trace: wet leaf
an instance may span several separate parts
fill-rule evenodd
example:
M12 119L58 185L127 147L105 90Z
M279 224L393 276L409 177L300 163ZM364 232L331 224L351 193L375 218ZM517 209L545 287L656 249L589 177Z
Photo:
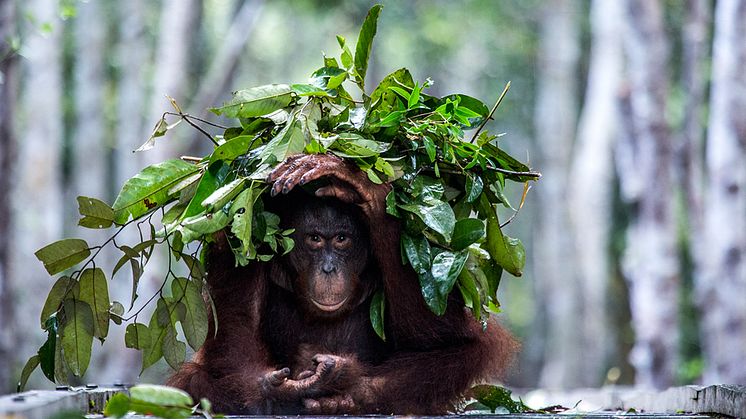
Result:
M383 340L386 341L384 324L385 308L385 296L382 290L375 293L371 301L370 310L370 318L372 326L377 335Z

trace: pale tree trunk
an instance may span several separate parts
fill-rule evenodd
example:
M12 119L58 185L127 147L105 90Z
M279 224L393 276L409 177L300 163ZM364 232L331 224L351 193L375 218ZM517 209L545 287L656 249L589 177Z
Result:
M24 319L30 327L19 328L14 348L17 362L35 353L45 337L36 326L44 300L53 281L32 252L62 237L63 205L61 182L62 111L61 106L61 24L56 14L58 2L54 0L29 0L19 13L28 13L35 18L35 22L48 22L51 26L51 31L47 32L34 25L28 27L22 51L24 57L22 69L24 74L18 131L24 133L17 143L16 175L11 194L14 222L11 234L11 275L16 293L15 306L17 318Z
M117 10L120 21L120 29L116 52L119 74L117 93L118 100L117 107L115 162L116 166L115 187L120 187L124 182L142 169L141 154L132 153L147 140L146 130L155 126L156 120L146 121L146 91L148 84L146 80L146 73L150 50L145 29L145 15L147 11L146 2L142 0L129 0L117 3Z
M72 184L65 204L66 208L75 208L75 196L82 195L105 199L107 195L106 181L108 174L107 155L109 148L104 142L111 137L105 128L104 117L104 97L106 93L104 69L105 33L105 17L101 10L101 3L95 1L78 4L76 19L70 22L74 25L75 50L74 55L74 83L75 123L71 141L73 165L72 169ZM105 238L100 231L88 231L86 239ZM72 218L74 222L79 218L76 210Z
M682 33L683 41L682 54L683 58L682 81L686 94L684 114L684 126L677 150L678 177L685 195L690 236L689 241L696 269L701 265L703 241L703 193L704 171L703 167L704 143L704 125L703 121L707 95L708 65L710 61L709 50L709 28L711 20L712 0L688 0L686 22Z
M706 164L708 182L705 215L705 241L702 274L697 285L698 304L702 312L701 332L705 362L704 382L746 383L746 369L743 364L746 357L746 305L743 300L746 295L746 118L746 29L746 1L730 0L719 0L716 5L713 50L712 83Z
M669 48L663 26L663 3L645 0L626 0L626 15L625 50L627 59L628 95L623 114L625 118L623 125L628 131L619 144L617 166L622 195L631 210L622 269L629 286L632 322L635 333L635 343L631 356L631 363L635 367L637 384L646 387L662 388L673 384L677 365L679 339L678 314L679 271L676 244L676 228L673 209L672 142L665 118L668 87L667 63Z
M156 47L154 77L151 101L143 136L146 140L151 133L152 128L165 111L175 111L167 99L166 95L172 97L184 110L189 102L187 95L189 86L190 58L193 47L192 43L197 26L201 1L197 0L164 0L162 6L159 26L160 30L158 42ZM148 164L162 161L168 158L177 157L187 149L183 140L186 136L186 128L171 133L156 144L155 148L142 156Z
M15 0L0 0L0 191L9 191L12 184L15 165L15 150L14 115L13 108L15 104L17 92L17 70L18 57L9 42L15 35ZM0 385L0 394L6 393L12 390L11 383L16 351L13 339L15 329L14 324L13 299L9 261L11 241L4 238L9 238L12 222L10 199L0 199L0 249L0 326Z
M549 388L576 387L583 384L582 373L584 362L580 350L581 328L567 325L577 325L582 321L581 312L580 290L577 285L573 263L572 245L567 208L567 182L577 113L576 86L579 53L578 14L575 1L554 0L546 4L542 20L541 46L539 52L538 82L535 117L538 157L536 164L541 170L544 176L537 190L539 213L537 219L534 243L537 294L541 300L537 305L546 310L546 327L544 347L544 366L541 373L540 385Z
M622 28L623 8L621 2L596 0L591 3L590 15L591 31L591 47L588 79L583 108L578 125L578 133L571 173L566 189L568 195L575 249L575 255L582 299L582 314L576 326L582 330L582 337L579 343L583 361L583 385L596 386L602 383L608 360L614 355L616 337L611 332L608 317L609 303L607 296L609 286L610 270L609 238L611 227L611 205L613 173L612 150L618 134L618 98L622 68Z

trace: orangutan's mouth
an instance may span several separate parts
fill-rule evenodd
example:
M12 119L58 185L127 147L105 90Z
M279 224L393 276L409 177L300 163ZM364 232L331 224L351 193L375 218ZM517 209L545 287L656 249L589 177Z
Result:
M336 303L330 304L320 302L312 298L311 299L312 303L318 308L323 311L328 312L332 312L337 310L343 306L347 300L347 296L341 301Z

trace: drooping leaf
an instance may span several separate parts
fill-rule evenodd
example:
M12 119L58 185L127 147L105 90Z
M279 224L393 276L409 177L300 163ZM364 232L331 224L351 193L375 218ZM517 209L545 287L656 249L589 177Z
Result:
M224 116L230 118L247 118L263 116L289 105L292 100L293 89L289 86L285 84L271 84L243 90L235 92L232 99L221 107L211 109L215 114Z
M89 228L102 229L110 227L113 223L114 215L114 211L109 205L98 199L78 195L77 200L79 207L79 212L82 217L84 217L79 220L78 225Z
M433 259L429 278L432 282L423 287L423 294L429 307L435 314L440 315L444 314L448 297L466 261L468 254L466 251L457 252L443 251L435 255Z
M241 192L236 198L232 205L229 213L233 218L231 226L231 231L235 236L241 242L240 255L244 257L253 258L251 253L255 253L252 243L252 229L253 207L254 198L253 197L253 186Z
M99 268L93 269L86 269L81 273L79 281L79 300L89 305L93 315L94 325L93 335L103 340L108 335L109 323L110 319L109 314L110 305L107 280L103 271Z
M93 313L90 306L86 303L82 301L74 299L68 299L64 301L65 322L62 329L61 343L64 350L65 361L72 374L78 377L83 376L89 366L92 348L94 328L94 320Z
M503 235L495 210L483 193L480 198L480 215L487 219L486 230L486 240L483 246L489 253L492 258L497 264L508 272L517 277L522 276L522 270L525 264L525 249L520 240Z
M146 167L139 173L125 182L113 206L114 214L114 222L120 225L124 224L131 218L136 219L156 208L170 202L173 198L169 191L173 185L197 172L200 167L180 160L172 159Z
M383 5L374 5L369 11L361 27L355 50L354 62L356 74L356 79L362 90L364 90L364 82L367 71L369 58L373 40L376 34L377 28L377 21Z
M418 238L416 238L406 233L401 236L401 244L409 262L412 267L418 274L423 275L430 271L431 261L431 248L429 243L423 235Z
M167 329L166 333L164 337L162 346L163 356L169 366L175 370L178 370L185 360L186 354L186 344L178 340L176 336L176 330L172 327Z
M67 276L61 276L55 283L50 290L42 310L40 318L40 323L43 330L45 328L45 324L49 317L53 315L61 307L62 303L66 296L72 289L74 285L74 280Z
M19 392L23 391L30 376L33 371L38 367L40 362L38 354L31 357L27 362L24 367L22 371L17 390Z
M208 323L208 319L206 307L201 292L200 288L195 281L190 281L185 278L175 278L172 283L172 290L175 300L177 295L180 296L179 300L184 304L186 308L184 317L181 322L183 331L187 341L194 350L198 350L202 345L207 337Z
M163 341L169 329L173 327L170 312L166 301L161 297L157 303L156 309L152 315L148 325L148 330L150 338L143 350L143 358L142 371L155 363L163 357Z
M150 333L148 327L141 323L132 323L127 325L125 333L125 347L141 350L150 347L151 343Z
M58 352L57 344L59 323L57 317L51 317L46 320L44 327L47 332L47 339L43 345L39 349L38 354L41 367L43 373L50 381L55 382L56 356Z
M83 261L90 256L90 248L86 241L82 239L63 239L50 244L36 251L35 255L43 264L45 268L50 275L54 275L74 266Z
M381 290L375 293L371 301L370 310L370 320L373 328L376 333L382 340L386 340L384 323L385 309L385 297L383 291Z

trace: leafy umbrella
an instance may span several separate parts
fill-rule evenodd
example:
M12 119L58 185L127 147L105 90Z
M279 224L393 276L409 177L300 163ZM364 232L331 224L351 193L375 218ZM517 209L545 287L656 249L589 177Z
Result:
M112 206L93 198L79 197L80 225L87 228L115 228L114 234L100 246L91 246L82 239L65 239L46 246L36 253L51 275L71 270L51 287L40 321L49 338L23 370L22 384L39 364L49 380L64 381L67 374L82 375L88 366L93 338L105 340L110 322L127 323L125 345L143 351L143 369L163 358L174 368L184 361L187 344L196 351L206 339L208 316L202 298L204 275L199 253L218 231L225 231L237 262L242 265L268 260L293 249L292 230L281 230L279 216L264 209L269 187L265 180L274 167L291 155L329 153L355 163L374 183L390 182L392 189L386 198L386 211L402 221L401 251L404 258L418 274L425 302L436 315L444 314L448 296L456 287L476 318L484 322L490 313L499 310L497 291L503 270L520 277L526 257L522 242L502 233L496 205L512 208L504 192L508 181L524 183L521 206L532 181L541 176L505 152L485 127L510 87L508 83L491 109L477 99L460 93L438 98L426 93L433 81L416 82L405 67L387 75L369 95L365 89L366 71L381 5L371 8L362 26L353 54L343 36L336 37L342 50L339 60L327 56L306 83L265 85L235 92L232 99L211 111L236 123L213 136L198 124L220 127L211 122L185 114L172 99L176 112L165 112L149 140L138 150L146 150L182 120L206 134L216 147L205 157L174 159L151 165L127 181ZM188 276L177 276L170 267L158 292L137 308L139 278L156 247L164 247L188 268ZM122 255L111 273L112 277L128 265L132 274L132 295L128 305L109 299L105 272L94 264L96 256L107 244L118 248ZM383 338L385 297L377 294L370 309L372 327ZM141 241L131 246L116 242L120 232L132 225L140 232ZM138 322L143 307L155 301L156 308L148 321ZM178 341L175 323L180 323L187 342ZM346 89L351 83L361 92L355 97ZM162 215L158 228L152 218L155 214ZM165 121L176 116L175 124Z

